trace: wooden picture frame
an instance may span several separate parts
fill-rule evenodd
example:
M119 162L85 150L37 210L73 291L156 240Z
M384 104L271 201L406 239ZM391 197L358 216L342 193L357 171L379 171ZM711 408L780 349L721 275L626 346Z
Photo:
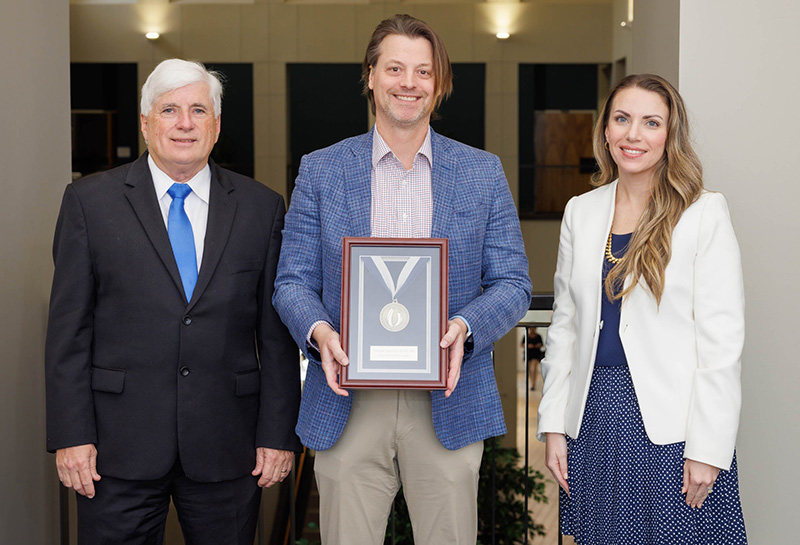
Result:
M349 365L341 367L340 385L345 388L424 389L445 389L448 370L448 350L440 348L439 343L446 331L448 314L448 239L362 238L346 237L343 241L341 324L342 347L348 355Z

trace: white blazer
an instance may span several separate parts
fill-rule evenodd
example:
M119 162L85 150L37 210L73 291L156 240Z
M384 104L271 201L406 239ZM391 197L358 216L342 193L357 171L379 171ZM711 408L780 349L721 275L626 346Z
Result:
M744 297L740 254L725 198L719 193L705 192L682 215L672 234L672 255L665 272L665 284L660 307L644 284L636 287L622 305L619 331L648 437L655 444L665 444L686 441L684 457L729 470L738 427L741 398L740 366L744 335ZM595 360L600 320L604 250L613 217L617 181L571 199L565 209L561 227L557 269L554 278L555 301L552 323L547 332L546 353L541 365L544 378L543 397L539 405L538 438L549 432L565 433L574 438L578 438Z

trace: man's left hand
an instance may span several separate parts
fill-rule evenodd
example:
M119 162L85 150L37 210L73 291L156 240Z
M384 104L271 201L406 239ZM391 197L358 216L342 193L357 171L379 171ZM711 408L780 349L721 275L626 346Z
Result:
M449 371L446 383L445 397L449 397L453 392L460 378L460 373L464 352L464 344L466 340L468 330L466 325L460 318L456 318L448 322L448 329L441 341L440 346L443 348L449 348Z
M284 480L289 474L291 470L293 462L294 452L258 447L256 454L256 465L252 473L253 476L260 476L258 483L259 487L268 488L275 484Z

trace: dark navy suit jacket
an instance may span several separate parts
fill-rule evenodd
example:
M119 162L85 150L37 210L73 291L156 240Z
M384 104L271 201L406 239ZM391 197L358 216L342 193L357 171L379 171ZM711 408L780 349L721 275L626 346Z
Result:
M179 455L185 473L196 481L221 481L248 475L255 466L255 447L296 450L302 448L294 431L300 396L298 352L271 303L284 217L284 199L258 182L211 164L211 181L208 222L198 280L191 301L186 300L145 155L133 163L78 180L67 187L57 225L54 246L55 269L46 346L47 448L51 450L94 442L98 451L97 466L99 474L134 480L153 479L166 475Z

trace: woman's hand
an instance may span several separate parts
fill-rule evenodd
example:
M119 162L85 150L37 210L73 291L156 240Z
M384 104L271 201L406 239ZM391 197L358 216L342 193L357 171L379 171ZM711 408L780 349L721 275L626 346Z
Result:
M686 504L693 508L702 506L705 500L712 491L715 482L719 473L719 468L694 460L686 459L684 464L683 483L681 493L686 495Z
M567 466L567 449L566 438L564 434L556 433L545 433L546 445L545 464L564 491L569 495L569 486L567 482L568 477Z

